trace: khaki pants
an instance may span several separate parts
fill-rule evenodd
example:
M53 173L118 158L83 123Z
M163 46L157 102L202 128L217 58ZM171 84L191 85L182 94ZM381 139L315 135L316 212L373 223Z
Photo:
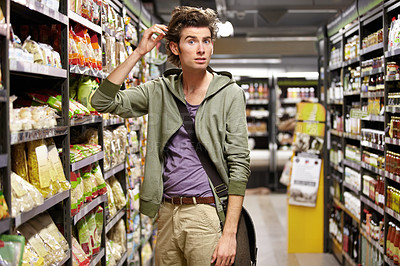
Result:
M218 216L215 207L207 204L185 205L174 205L170 203L164 203L161 207L159 213L157 238L155 250L155 258L157 266L187 266L207 266L211 265L211 258L220 237L222 233Z

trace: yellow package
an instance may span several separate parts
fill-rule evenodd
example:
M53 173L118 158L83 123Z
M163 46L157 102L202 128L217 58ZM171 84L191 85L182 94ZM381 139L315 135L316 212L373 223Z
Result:
M25 180L29 182L28 169L26 156L25 147L25 143L20 143L22 144L17 144L12 146L12 171L15 171L14 172Z
M67 241L58 229L51 217L47 212L44 212L36 217L36 218L46 229L48 233L49 234L61 245L64 251L68 251L69 250L69 246Z
M55 174L55 180L51 183L55 185L53 186L59 187L58 193L59 192L69 190L71 187L70 183L66 180L64 171L61 160L57 151L57 149L52 138L46 140L46 142L48 146L48 157L51 165Z
M44 259L37 254L34 250L30 243L26 243L24 250L22 265L23 266L40 266L44 265Z
M27 143L28 153L28 170L30 183L36 187L40 192L45 199L52 195L51 182L50 178L49 167L47 163L47 148L44 144L44 140L37 140Z

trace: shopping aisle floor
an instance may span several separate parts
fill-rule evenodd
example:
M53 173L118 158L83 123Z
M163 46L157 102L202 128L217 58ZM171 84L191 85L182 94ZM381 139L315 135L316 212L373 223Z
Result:
M246 195L244 205L251 215L255 224L257 236L258 252L258 256L257 265L264 266L334 266L338 266L339 264L332 254L287 254L287 215L286 194L277 194L273 193L266 195Z

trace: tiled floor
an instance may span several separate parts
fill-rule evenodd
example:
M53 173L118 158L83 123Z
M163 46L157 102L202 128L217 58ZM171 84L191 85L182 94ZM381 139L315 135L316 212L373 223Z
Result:
M313 253L299 254L287 254L287 217L286 194L277 194L273 193L268 195L246 195L244 205L251 215L255 224L257 236L258 256L257 265L262 266L335 266L339 265L336 259L330 254L317 254Z

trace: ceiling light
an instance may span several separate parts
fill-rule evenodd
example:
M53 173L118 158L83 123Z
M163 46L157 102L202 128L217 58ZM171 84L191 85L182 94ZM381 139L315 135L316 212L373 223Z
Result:
M259 58L261 59L254 58L240 59L228 58L226 59L211 59L210 64L278 64L282 63L282 60L279 58Z
M248 42L268 42L289 41L317 41L317 37L315 36L295 36L291 37L287 36L289 37L247 37L246 40Z
M307 14L312 13L316 14L321 13L327 13L334 14L338 13L338 10L334 9L291 9L287 10L287 13L290 13L295 14L293 13L302 14Z
M231 22L227 21L223 22L221 22L217 24L218 28L218 34L216 34L220 37L224 37L233 36L234 30L232 25Z
M295 78L302 78L309 79L313 80L318 79L319 73L317 72L283 72L281 73L276 73L275 75L278 77Z

